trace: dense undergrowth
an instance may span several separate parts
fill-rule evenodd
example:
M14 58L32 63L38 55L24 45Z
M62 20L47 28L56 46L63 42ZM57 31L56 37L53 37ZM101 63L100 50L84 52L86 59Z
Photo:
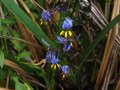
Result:
M119 27L120 17L119 13L120 9L120 0L1 0L0 3L0 68L0 88L3 89L28 90L120 90L120 81L119 77L120 73L119 67L120 53L120 32Z

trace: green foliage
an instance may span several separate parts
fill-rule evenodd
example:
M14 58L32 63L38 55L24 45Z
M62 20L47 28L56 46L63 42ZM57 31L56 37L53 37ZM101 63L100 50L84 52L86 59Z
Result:
M49 36L45 36L47 35L42 31L42 29L35 24L29 17L30 16L26 15L24 11L17 5L16 5L14 1L12 0L8 1L10 0L3 0L1 1L5 4L3 5L7 5L5 6L16 16L18 20L22 22L28 29L29 30L33 33L40 42L47 47L46 44L45 45L43 41L42 43L43 36L45 40L46 41L50 44L54 46L53 42L47 37Z
M26 51L21 52L18 56L18 59L22 59L26 57L30 57L31 53Z
M26 8L18 0L16 5L15 0L0 0L0 10L1 8L0 15L0 53L0 86L4 87L9 77L9 88L17 90L59 90L57 89L72 90L73 88L76 90L84 90L88 89L93 90L97 74L99 67L99 65L96 59L100 62L103 55L104 45L106 42L106 36L109 31L118 23L120 23L120 14L114 19L105 26L107 27L103 27L103 30L100 30L97 23L93 22L93 18L91 18L91 11L89 11L90 7L84 8L80 6L80 0L76 1L72 0L52 0L52 2L48 2L51 0L23 0L27 7L31 12L26 12ZM72 28L66 30L63 29L62 24L66 17L71 17L73 24ZM71 31L74 35L66 37L61 35L66 41L62 44L55 36L60 36L60 32L63 30L66 32ZM51 16L50 20L46 24L45 20L41 25L41 14L43 13L43 9L48 10ZM61 66L68 65L69 67L69 74L64 74L64 73L61 68ZM68 42L72 42L73 46L72 45L69 51L65 52L64 47ZM56 64L55 62L51 63L53 59L55 60L59 60L57 63L60 66L55 69L51 68L52 65ZM99 2L103 10L105 5L105 0ZM28 31L25 31L20 28L19 23L22 23L23 27L25 27ZM47 52L47 50L53 47L52 52ZM35 21L30 17L31 13L35 20ZM8 62L4 63L5 60L8 60ZM51 53L56 55L50 55ZM32 34L30 36L29 32ZM48 56L46 53L49 53Z
M14 17L7 17L9 18L0 19L0 22L4 24L11 25L15 24L16 22Z
M5 74L4 70L1 70L0 68L0 74L1 78L0 76L0 81L3 81L5 78Z
M15 90L26 90L26 88L24 84L19 81L18 77L14 77L12 78L15 83Z
M0 67L3 68L5 58L4 60L4 53L1 49L0 51Z

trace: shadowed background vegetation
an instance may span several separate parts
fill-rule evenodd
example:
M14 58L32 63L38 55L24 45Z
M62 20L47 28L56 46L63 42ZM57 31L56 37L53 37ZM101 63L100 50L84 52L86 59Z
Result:
M64 90L119 90L120 88L120 27L120 0L0 0L0 89L3 90ZM66 17L70 17L72 19L73 23L71 30L73 34L72 41L73 39L73 45L70 51L64 52L62 43L61 45L55 36L60 36L59 32L60 33L62 29L62 23ZM60 65L69 65L69 74L63 78L59 69L55 70L51 68L50 63L46 59L46 53L51 46L54 50L59 52ZM47 24L41 24L41 15L44 10L47 10L51 12L51 18L50 22L46 25Z

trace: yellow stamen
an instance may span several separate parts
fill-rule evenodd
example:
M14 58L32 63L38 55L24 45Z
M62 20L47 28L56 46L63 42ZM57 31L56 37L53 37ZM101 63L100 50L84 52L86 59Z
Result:
M54 64L54 69L56 69L56 64Z
M61 31L60 36L63 35L64 35L64 31Z
M73 43L71 41L70 45L73 46Z
M57 67L60 68L60 66L61 65L57 64Z
M41 21L40 24L41 26L43 23L43 21Z
M65 38L67 38L67 31L65 31Z
M40 19L40 22L44 20Z
M71 31L68 31L70 37L73 35Z
M43 20L41 18L40 20L40 25L42 25L43 24Z
M52 63L51 68L53 68L54 64L53 65Z
M48 22L45 22L46 26L48 26Z
M65 78L65 74L63 74L63 78Z

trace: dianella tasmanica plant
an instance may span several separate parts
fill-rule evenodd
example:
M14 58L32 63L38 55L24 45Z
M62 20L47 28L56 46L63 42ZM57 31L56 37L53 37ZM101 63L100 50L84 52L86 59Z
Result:
M119 71L120 57L120 32L119 27L120 17L119 13L120 9L120 0L59 0L0 0L0 90L62 90L119 90L120 86L120 80L119 76L120 70Z

